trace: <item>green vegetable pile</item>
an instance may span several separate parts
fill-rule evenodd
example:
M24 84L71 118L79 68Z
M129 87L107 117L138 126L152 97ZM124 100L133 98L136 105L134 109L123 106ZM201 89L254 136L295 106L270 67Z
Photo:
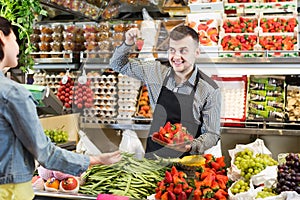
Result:
M141 160L136 159L132 154L124 153L121 161L112 165L98 165L94 166L88 170L84 177L86 181L84 185L80 187L79 193L81 193L96 196L101 193L102 194L113 194L122 196L126 196L139 199L146 199L146 197L151 195L155 193L155 188L157 187L157 183L165 177L165 172L169 167L161 165L159 161L155 160L149 160L145 158Z

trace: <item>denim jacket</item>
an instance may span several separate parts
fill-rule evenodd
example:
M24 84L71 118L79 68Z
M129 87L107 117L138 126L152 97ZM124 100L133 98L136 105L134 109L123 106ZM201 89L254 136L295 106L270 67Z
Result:
M0 69L0 184L19 183L25 182L31 180L35 169L35 159L46 168L74 175L78 175L86 171L89 165L89 157L85 155L81 155L55 146L45 134L42 126L39 120L36 109L36 103L30 92L21 85L12 80L6 78Z

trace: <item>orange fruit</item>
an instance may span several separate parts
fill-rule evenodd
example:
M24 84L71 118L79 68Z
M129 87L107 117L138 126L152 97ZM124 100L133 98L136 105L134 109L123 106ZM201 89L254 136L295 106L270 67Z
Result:
M60 184L59 180L54 178L54 177L50 178L46 181L46 184L45 182L46 187L50 188L59 189L59 184Z

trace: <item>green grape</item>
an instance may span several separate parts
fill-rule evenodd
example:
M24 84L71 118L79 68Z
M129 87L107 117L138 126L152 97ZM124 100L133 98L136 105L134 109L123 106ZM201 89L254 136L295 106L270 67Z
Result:
M65 131L61 129L50 129L52 130L47 129L45 130L44 131L45 135L47 135L50 139L52 142L57 143L63 143L67 141L68 139L68 133Z
M231 193L235 195L236 194L248 191L250 187L249 186L249 182L242 180L237 180L239 181L235 182L233 186L232 185L230 192L231 190Z
M273 189L271 188L264 187L261 192L260 190L257 194L256 198L266 198L271 196L275 196L277 195L274 191L273 193Z
M236 153L234 163L236 164L237 168L241 170L241 176L245 178L245 180L250 180L251 176L258 174L268 166L278 165L278 162L276 161L270 156L266 154L261 154L261 153L254 155L252 151L247 148L242 151Z

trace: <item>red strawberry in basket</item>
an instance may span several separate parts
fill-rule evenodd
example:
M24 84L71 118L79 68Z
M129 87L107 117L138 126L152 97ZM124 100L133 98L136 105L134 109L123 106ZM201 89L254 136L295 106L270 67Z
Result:
M142 48L144 44L144 39L140 38L137 38L136 43L137 49L140 51Z

